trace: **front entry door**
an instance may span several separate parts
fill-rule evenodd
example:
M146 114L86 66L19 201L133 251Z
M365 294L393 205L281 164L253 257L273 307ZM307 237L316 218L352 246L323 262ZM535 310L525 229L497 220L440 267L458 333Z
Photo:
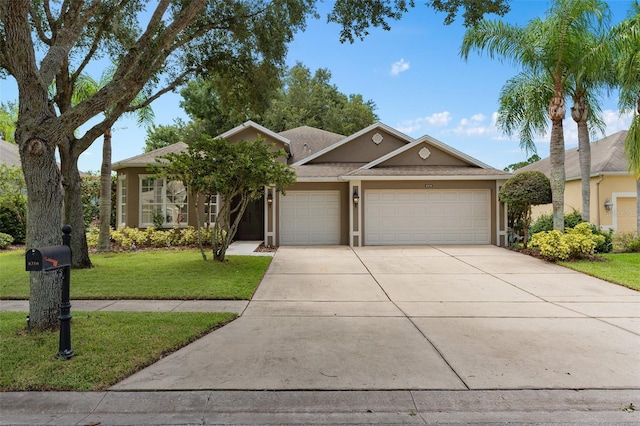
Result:
M263 240L264 236L264 199L260 198L249 203L241 220L239 223L236 238L237 240L252 241L252 240L259 241Z

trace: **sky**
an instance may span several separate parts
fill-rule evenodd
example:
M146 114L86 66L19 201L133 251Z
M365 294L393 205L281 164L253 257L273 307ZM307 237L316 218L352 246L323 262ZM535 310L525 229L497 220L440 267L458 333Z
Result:
M501 169L512 163L526 160L529 155L520 149L517 135L508 138L495 127L499 93L505 82L519 72L519 68L473 52L465 62L458 54L465 29L460 19L447 26L443 23L445 15L425 6L421 0L400 21L390 21L391 31L373 28L363 41L340 43L338 25L326 23L326 15L333 2L326 0L317 5L321 18L309 20L305 31L298 33L289 47L286 63L290 67L300 62L313 72L320 68L327 68L332 74L331 84L344 94L361 94L365 100L372 100L377 106L376 112L381 122L415 138L426 134L493 167ZM116 162L143 153L147 129L138 126L134 119L123 117L114 125L112 161ZM511 0L511 12L501 19L515 25L524 25L533 18L543 17L550 4L548 0ZM176 118L188 119L179 106L181 97L170 92L151 104L155 115L154 124L172 124ZM631 115L620 116L617 107L617 93L604 97L601 106L607 131L593 140L629 128ZM83 171L99 171L101 162L101 138L80 156L79 169ZM577 147L577 131L567 104L567 117L564 123L566 149ZM613 0L608 2L612 13L612 22L617 23L626 17L630 6L630 0ZM15 82L10 78L0 81L0 102L15 101L18 97ZM549 156L549 134L536 138L537 153L543 158ZM487 19L499 19L488 14Z

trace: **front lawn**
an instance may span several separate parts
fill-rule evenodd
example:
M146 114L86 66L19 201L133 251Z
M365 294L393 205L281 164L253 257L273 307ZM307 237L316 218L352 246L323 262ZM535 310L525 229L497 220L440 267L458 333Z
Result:
M602 257L607 261L593 261L587 260L558 262L563 266L615 283L640 291L640 253L619 253L617 254L603 254Z
M82 270L71 270L71 299L237 299L246 300L251 298L271 261L271 257L251 256L227 256L228 262L203 261L198 250L158 250L120 253L94 254L90 256L95 268ZM29 273L25 271L24 251L0 252L0 299L29 299Z
M157 361L167 354L184 346L212 330L234 319L237 315L230 313L221 313L93 312L74 312L72 323L72 346L75 356L69 360L57 360L59 332L26 332L25 313L1 312L0 317L0 351L2 358L0 373L0 391L70 390L77 391L87 391L104 390L145 367Z

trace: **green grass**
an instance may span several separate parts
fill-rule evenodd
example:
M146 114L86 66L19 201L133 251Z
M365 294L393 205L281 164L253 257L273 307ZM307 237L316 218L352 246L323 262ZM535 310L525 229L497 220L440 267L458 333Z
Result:
M271 257L253 256L227 256L228 262L203 261L197 250L158 250L121 253L95 254L90 256L95 268L82 270L71 270L71 299L237 299L246 300L251 298L271 261ZM0 252L0 299L29 299L29 273L25 271L24 251Z
M567 262L558 262L563 266L615 283L640 291L640 253L620 253L618 254L603 254L602 257L607 261L594 261L586 260Z
M75 356L69 360L57 360L59 332L26 332L25 313L1 312L0 317L0 391L69 390L81 391L104 390L125 378L212 330L235 318L235 313L188 313L74 312L71 329L72 346Z

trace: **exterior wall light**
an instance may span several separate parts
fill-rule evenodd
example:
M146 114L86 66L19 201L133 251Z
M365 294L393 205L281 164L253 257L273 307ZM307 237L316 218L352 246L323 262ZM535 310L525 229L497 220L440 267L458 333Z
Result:
M269 192L267 196L267 203L270 207L273 203L273 196L271 192Z
M353 203L356 205L358 205L360 199L359 195L357 191L357 189L355 189L353 193Z
M606 212L611 212L612 210L613 204L610 199L607 198L605 201L604 205Z

